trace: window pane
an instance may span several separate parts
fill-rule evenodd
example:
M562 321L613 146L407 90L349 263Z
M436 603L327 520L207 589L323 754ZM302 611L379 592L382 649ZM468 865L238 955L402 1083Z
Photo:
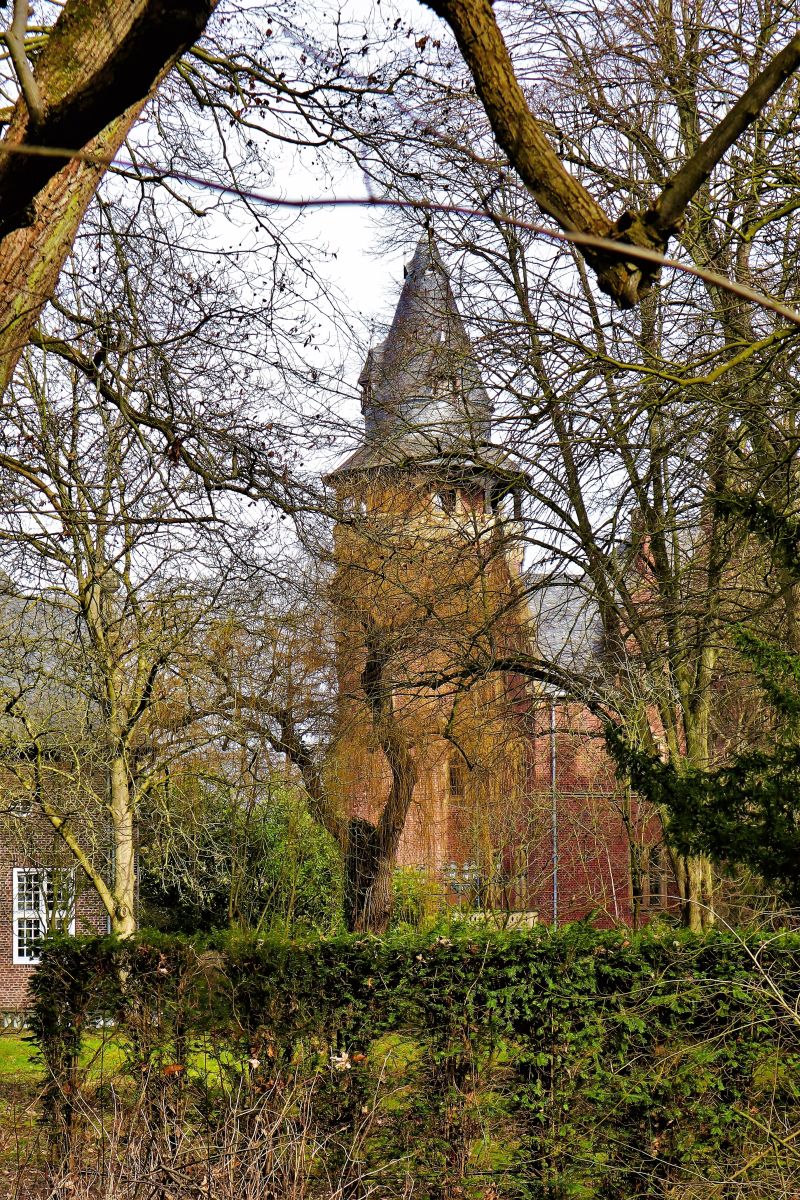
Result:
M16 940L17 958L24 960L38 960L38 951L42 933L41 924L37 917L20 917L17 922Z
M466 789L466 783L463 765L457 762L451 762L449 766L449 789L451 797L464 797Z
M71 907L72 878L70 872L56 869L42 873L44 886L44 900L47 913L55 916L67 914Z
M40 905L40 872L33 870L21 870L17 872L17 883L16 906L20 912L37 913Z
M39 944L49 929L57 929L63 932L72 932L74 924L74 870L69 868L25 869L16 868L14 872L14 902L13 959L19 963L34 963L39 961Z

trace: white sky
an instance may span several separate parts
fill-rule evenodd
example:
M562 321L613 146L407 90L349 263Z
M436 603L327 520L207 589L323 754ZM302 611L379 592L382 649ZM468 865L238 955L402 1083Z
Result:
M400 244L387 253L384 245L379 249L381 221L386 219L380 210L354 207L310 209L302 218L302 228L307 239L336 253L334 261L317 261L316 269L347 297L350 306L367 327L385 325L391 320L403 283L403 265L413 254L414 238ZM285 177L284 194L293 198L331 196L369 198L365 182L355 165L342 167L333 183L305 165L311 155L293 161ZM416 33L429 32L442 24L419 0L377 0L381 19L390 27L399 16L405 27L413 25ZM344 23L370 20L376 0L333 0L333 8L340 10ZM362 362L349 363L348 378L355 384Z
M386 210L355 205L351 207L313 207L303 211L272 209L270 215L277 225L288 229L287 240L306 247L314 275L327 283L343 303L334 307L352 314L353 337L341 336L340 330L326 332L323 323L322 349L308 351L308 363L344 373L346 395L339 398L343 417L358 421L357 382L363 362L365 341L378 342L396 307L403 281L403 265L413 253L415 239L413 233L386 252ZM265 177L257 190L291 200L330 198L369 198L365 180L353 161L324 159L325 150L282 147L278 141L264 142ZM406 30L413 22L414 36L440 23L418 0L333 0L333 8L341 10L344 24L365 24L375 2L380 22L391 28L399 15ZM216 213L212 199L204 231L209 243L225 249L268 244L243 208L237 216L236 206ZM158 133L146 124L138 126L131 140L147 142L150 156L158 155ZM195 194L201 209L209 199L199 188ZM193 193L192 185L186 181L181 190ZM257 7L265 0L253 0Z
M351 207L310 209L302 218L303 235L309 240L334 252L336 257L328 262L322 259L316 264L317 270L347 297L350 306L366 325L386 323L390 320L397 302L403 279L403 265L413 252L412 242L398 244L391 253L379 247L381 214L370 208L355 206ZM367 196L363 180L354 168L343 174L334 185L322 186L312 178L297 170L292 179L294 194L305 196L334 195L340 197Z

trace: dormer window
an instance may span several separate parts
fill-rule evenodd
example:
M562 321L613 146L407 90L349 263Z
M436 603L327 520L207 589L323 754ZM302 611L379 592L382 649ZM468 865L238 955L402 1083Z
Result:
M366 502L351 495L343 497L341 501L341 512L343 520L351 520L359 516L366 516Z
M511 520L514 513L514 501L512 495L509 491L498 491L492 493L491 500L491 508L494 515L501 520Z
M437 399L444 398L455 400L458 396L458 383L455 377L451 376L443 376L435 379L431 386L431 390L433 397Z

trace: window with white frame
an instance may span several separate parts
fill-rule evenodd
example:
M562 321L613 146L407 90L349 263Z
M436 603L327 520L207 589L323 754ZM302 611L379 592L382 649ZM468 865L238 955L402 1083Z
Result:
M75 932L74 900L75 896L75 876L72 868L13 868L13 937L12 960L15 964L35 964L39 962L40 942L51 929L71 933Z

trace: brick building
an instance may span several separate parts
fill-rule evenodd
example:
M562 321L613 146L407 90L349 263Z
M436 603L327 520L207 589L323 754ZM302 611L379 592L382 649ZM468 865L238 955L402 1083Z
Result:
M503 658L525 650L551 659L598 654L596 620L578 579L567 575L537 582L524 570L521 498L527 480L514 459L492 442L492 408L442 260L430 233L422 238L405 273L404 285L387 339L369 352L361 377L364 430L360 445L325 481L336 493L339 517L335 533L339 695L338 738L327 783L354 815L376 821L390 784L389 767L364 701L365 636L380 639L398 727L413 747L417 779L396 858L397 865L420 869L440 881L451 902L477 908L521 912L549 922L591 917L601 922L636 921L671 902L666 858L659 845L659 823L620 787L604 747L599 723L583 705L502 669Z
M50 928L80 934L108 932L108 920L98 895L81 870L75 866L67 849L47 819L23 802L10 803L0 814L0 1013L5 1023L16 1021L16 1014L27 1006L28 981L38 962L41 939Z
M7 705L0 726L0 1013L7 1022L26 1006L28 982L37 963L42 939L49 929L82 934L108 931L108 923L102 902L53 822L65 822L67 835L76 836L88 867L107 879L111 839L102 798L104 777L101 770L91 771L82 760L81 742L84 732L75 712L75 695L62 682L57 662L50 657L54 637L64 636L63 617L55 605L20 602L11 586L2 589L2 627L0 631L4 654L4 700ZM53 815L52 822L42 810L48 806Z

